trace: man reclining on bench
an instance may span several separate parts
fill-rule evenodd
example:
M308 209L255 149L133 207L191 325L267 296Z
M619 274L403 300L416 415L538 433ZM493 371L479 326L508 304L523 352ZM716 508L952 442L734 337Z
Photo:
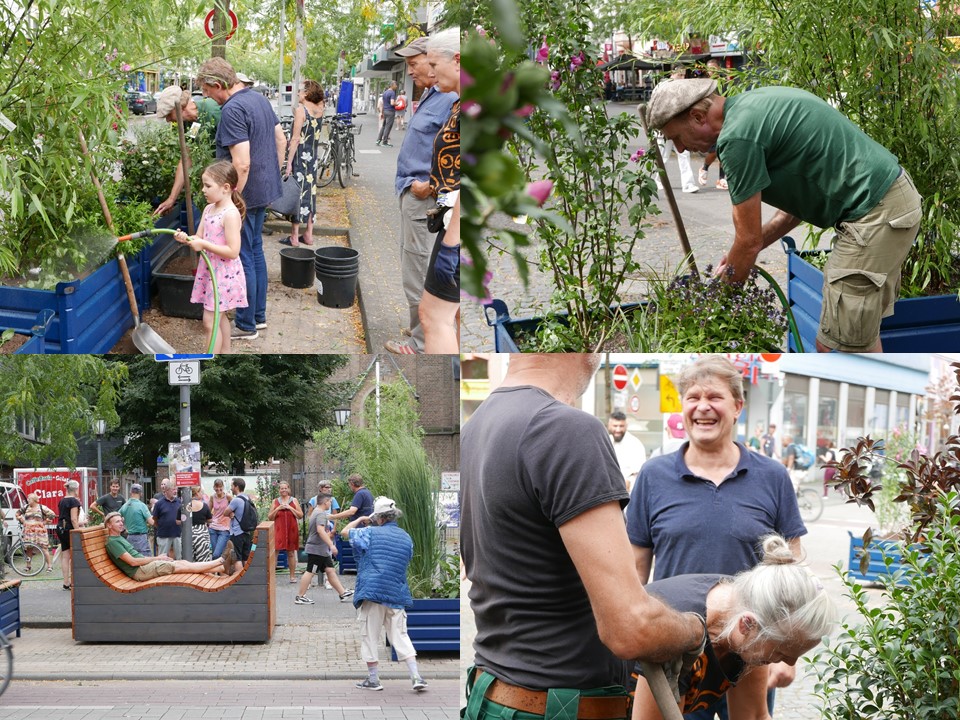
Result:
M225 549L218 559L207 562L191 562L180 560L174 560L165 555L154 557L145 557L120 535L124 529L124 518L117 512L111 512L106 517L104 522L108 535L105 545L109 557L123 572L136 581L144 581L176 573L207 573L224 572L229 575L233 573L234 565L234 552L232 543L228 541Z

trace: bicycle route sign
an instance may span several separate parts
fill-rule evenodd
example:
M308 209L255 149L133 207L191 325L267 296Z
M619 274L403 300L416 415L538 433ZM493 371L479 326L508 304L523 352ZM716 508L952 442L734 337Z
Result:
M178 386L181 385L196 385L200 383L200 361L175 361L168 363L168 381L170 385Z

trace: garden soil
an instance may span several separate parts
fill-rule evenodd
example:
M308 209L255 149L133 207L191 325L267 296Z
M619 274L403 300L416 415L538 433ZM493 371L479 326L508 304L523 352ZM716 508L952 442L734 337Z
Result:
M333 353L358 354L367 352L359 304L355 302L352 307L344 309L327 308L318 303L314 288L296 289L283 286L280 281L280 239L290 235L290 223L268 216L264 229L264 248L268 272L267 329L259 331L259 339L234 341L231 348L234 353ZM334 245L349 246L350 233L345 192L336 188L325 188L318 191L314 246ZM180 353L201 353L206 351L206 338L201 321L166 316L161 313L154 297L153 307L142 315L143 322L147 323ZM134 355L138 352L131 339L131 329L110 352Z

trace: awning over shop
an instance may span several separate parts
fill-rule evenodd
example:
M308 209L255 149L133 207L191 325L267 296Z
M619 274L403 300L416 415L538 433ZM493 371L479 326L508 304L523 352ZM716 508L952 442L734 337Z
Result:
M658 70L667 71L677 65L690 65L708 59L712 56L708 53L695 55L687 54L670 59L656 58L648 56L639 56L627 54L622 54L617 58L598 66L602 70L612 71L619 70L629 70L641 71Z

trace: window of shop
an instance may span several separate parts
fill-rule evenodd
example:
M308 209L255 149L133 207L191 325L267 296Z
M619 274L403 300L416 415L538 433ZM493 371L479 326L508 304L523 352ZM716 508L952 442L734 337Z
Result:
M805 431L807 415L807 399L809 383L809 378L802 376L787 376L784 391L783 423L778 440L782 440L785 434L801 440L805 437Z
M889 391L885 390L877 390L876 394L873 415L870 424L872 434L882 435L885 434L888 428L889 410Z
M913 429L909 427L910 404L913 400L913 396L905 393L900 393L897 397L896 420L896 426L909 431Z
M819 399L817 416L816 443L818 454L822 454L827 448L836 447L838 424L839 383L832 381L821 381L820 386Z
M864 418L865 414L865 388L861 386L850 386L848 392L847 413L845 435L838 440L839 446L846 447L856 442L857 438L864 436L865 432Z

